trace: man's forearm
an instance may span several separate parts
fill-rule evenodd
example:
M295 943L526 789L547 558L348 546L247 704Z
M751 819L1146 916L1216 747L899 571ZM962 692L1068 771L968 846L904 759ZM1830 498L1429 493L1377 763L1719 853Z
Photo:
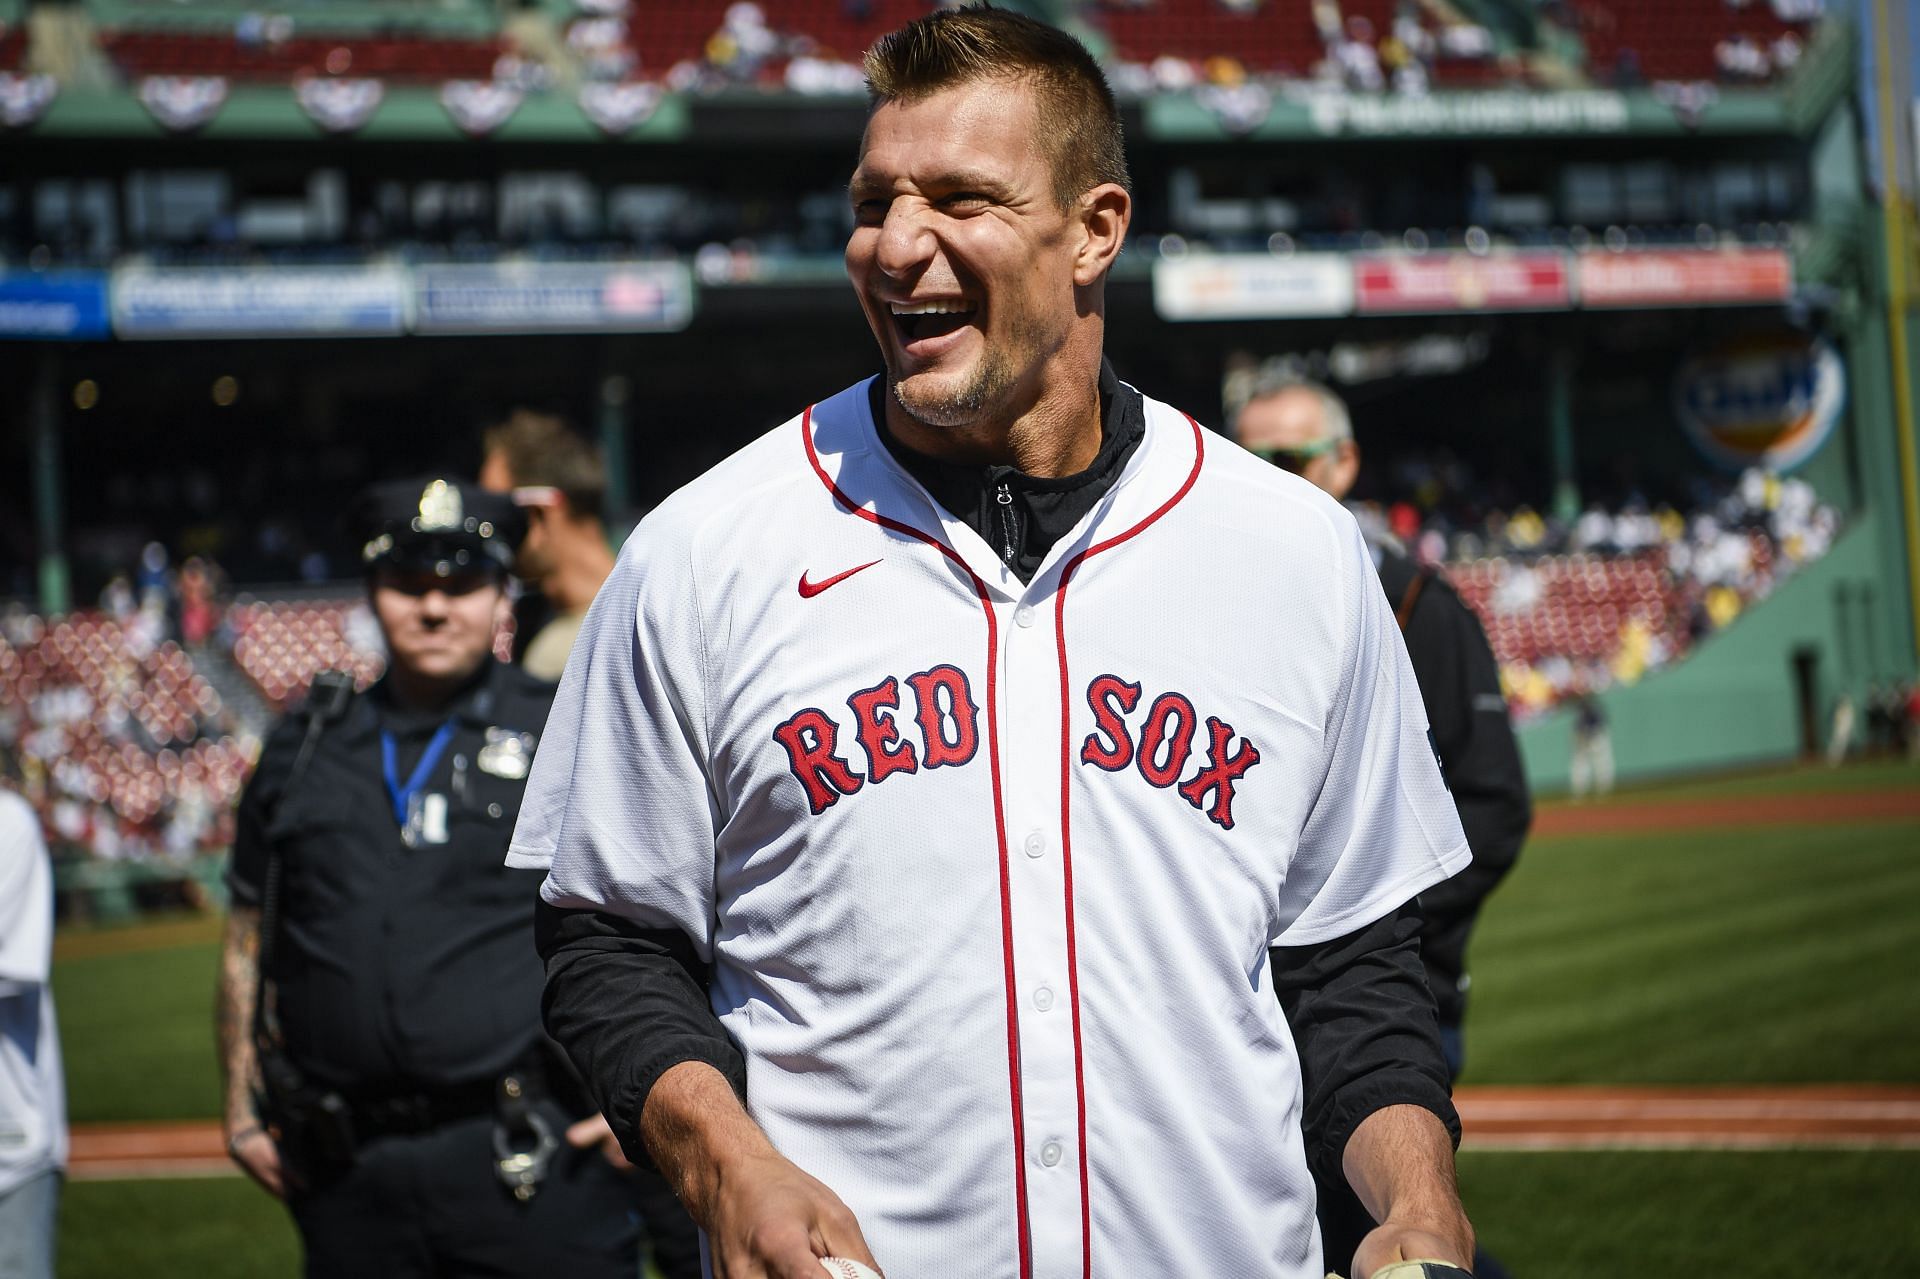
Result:
M257 1122L253 1094L259 1073L254 1038L254 1024L259 975L260 912L255 908L235 906L229 915L222 950L216 997L217 1048L224 1089L224 1116L229 1135Z
M1373 1218L1385 1227L1396 1227L1434 1237L1445 1250L1439 1257L1464 1267L1472 1264L1473 1233L1458 1194L1451 1134L1437 1116L1420 1106L1394 1105L1374 1112L1359 1124L1345 1147L1342 1163L1346 1178Z
M706 1225L723 1181L746 1160L779 1158L766 1136L745 1109L724 1074L708 1064L689 1061L669 1068L650 1089L640 1115L641 1132L649 1154L696 1220Z

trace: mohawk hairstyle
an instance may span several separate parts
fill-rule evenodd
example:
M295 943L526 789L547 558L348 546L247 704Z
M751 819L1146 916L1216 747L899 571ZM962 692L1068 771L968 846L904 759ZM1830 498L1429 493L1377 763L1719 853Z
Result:
M881 37L865 54L864 65L872 110L892 101L911 102L952 87L986 81L1024 81L1033 87L1039 137L1035 144L1050 154L1054 196L1060 208L1069 208L1091 187L1111 182L1131 191L1119 113L1111 90L1096 61L1075 38L1043 22L986 4L936 11Z

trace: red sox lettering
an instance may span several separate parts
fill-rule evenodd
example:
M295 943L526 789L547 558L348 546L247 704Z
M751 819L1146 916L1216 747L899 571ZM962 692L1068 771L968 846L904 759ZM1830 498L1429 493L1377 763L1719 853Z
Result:
M1095 717L1095 731L1087 736L1080 750L1080 761L1111 772L1122 772L1131 762L1151 785L1162 788L1175 785L1190 759L1199 714L1190 699L1177 692L1164 692L1151 704L1140 730L1137 747L1124 716L1133 713L1142 695L1142 686L1107 673L1092 680L1085 695ZM1235 783L1260 761L1260 753L1251 741L1242 737L1238 751L1228 751L1236 730L1222 719L1208 718L1209 744L1207 761L1177 790L1181 797L1224 829L1233 829L1232 803Z
M943 664L904 680L913 695L918 745L901 733L901 682L892 676L847 698L865 771L855 771L851 750L840 752L840 724L818 708L805 708L774 729L773 737L786 751L791 771L806 792L815 816L870 782L877 784L894 775L969 763L977 754L980 738L977 706L963 671ZM1096 724L1078 752L1081 762L1117 774L1132 765L1149 784L1163 789L1175 786L1194 758L1194 738L1201 718L1190 699L1178 692L1163 693L1150 704L1136 735L1126 718L1138 708L1143 687L1114 675L1102 675L1092 680L1085 694ZM1232 830L1235 785L1261 759L1257 746L1243 736L1234 750L1235 729L1224 720L1209 715L1207 755L1176 793L1222 828Z
M967 764L979 749L978 709L965 674L953 665L941 665L905 679L914 696L920 745L917 754L912 741L902 738L896 713L900 706L899 681L891 677L846 699L855 719L856 737L869 765L863 776L837 753L838 723L816 707L804 709L774 729L774 737L787 752L791 770L807 791L811 811L816 815L870 781L877 784L893 774Z

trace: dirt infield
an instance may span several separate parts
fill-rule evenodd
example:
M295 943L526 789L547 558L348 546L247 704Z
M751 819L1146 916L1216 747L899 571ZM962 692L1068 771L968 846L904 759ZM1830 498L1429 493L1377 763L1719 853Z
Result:
M1684 800L1605 801L1588 804L1571 803L1545 806L1536 811L1531 837L1595 835L1657 831L1766 827L1782 825L1920 820L1920 787L1902 789L1795 793Z
M1730 1149L1868 1147L1920 1149L1920 1087L1816 1086L1789 1088L1614 1088L1569 1086L1549 1088L1468 1088L1458 1093L1467 1150ZM225 1155L218 1125L205 1120L167 1123L84 1125L73 1130L70 1174L77 1180L240 1175Z
M1741 1149L1862 1146L1920 1148L1920 1087L1816 1084L1791 1088L1741 1087L1656 1088L1584 1087L1461 1089L1456 1100L1462 1115L1465 1147L1484 1149L1569 1149L1592 1148L1676 1149Z

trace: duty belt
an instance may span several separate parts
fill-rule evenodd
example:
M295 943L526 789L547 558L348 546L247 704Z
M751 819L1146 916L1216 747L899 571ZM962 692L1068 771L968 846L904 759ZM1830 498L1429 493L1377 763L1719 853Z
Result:
M496 1080L487 1080L408 1091L348 1095L344 1098L357 1140L363 1143L379 1136L417 1134L459 1121L492 1114Z

